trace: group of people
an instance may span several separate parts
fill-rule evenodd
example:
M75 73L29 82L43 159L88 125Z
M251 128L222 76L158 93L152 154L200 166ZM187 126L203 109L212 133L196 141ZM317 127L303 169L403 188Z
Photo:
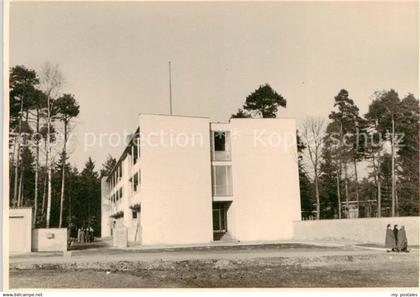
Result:
M398 225L394 225L394 227L392 230L390 224L388 224L387 227L386 232L385 247L387 250L387 252L409 252L408 247L408 243L405 228L403 225L400 229L398 229Z
M94 240L94 232L93 228L89 226L90 227L83 227L78 229L77 234L77 241L78 243L82 243L93 242Z

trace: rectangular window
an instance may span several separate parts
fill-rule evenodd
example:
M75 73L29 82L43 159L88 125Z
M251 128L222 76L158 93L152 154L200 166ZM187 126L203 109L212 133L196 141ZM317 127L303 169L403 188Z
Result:
M226 149L226 132L216 132L218 131L214 132L214 150L217 151L225 151Z
M213 160L218 161L227 161L231 160L230 134L230 132L228 131L213 131L212 134L212 156Z
M136 137L133 142L133 165L137 163L138 157L138 140Z
M133 211L132 213L132 217L133 219L137 219L137 211Z
M137 192L139 183L139 175L140 174L136 173L133 178L133 191L136 192Z
M229 165L224 165L222 166L213 166L212 174L213 176L213 181L212 179L213 187L213 195L216 196L230 196L233 194L232 191L232 179L231 166Z

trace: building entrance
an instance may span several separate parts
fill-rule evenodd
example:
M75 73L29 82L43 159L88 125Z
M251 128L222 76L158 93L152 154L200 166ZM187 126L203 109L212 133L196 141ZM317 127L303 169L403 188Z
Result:
M229 207L230 202L213 202L213 236L214 240L220 240L225 234L228 230L227 221L227 211Z

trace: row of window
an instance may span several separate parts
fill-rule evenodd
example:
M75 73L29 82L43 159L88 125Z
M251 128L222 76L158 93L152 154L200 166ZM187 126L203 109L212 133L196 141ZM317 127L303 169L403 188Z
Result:
M227 196L232 195L232 179L231 166L228 165L224 166L217 165L219 166L213 166L212 174L213 180L213 195L218 196ZM231 160L230 145L230 131L212 131L212 154L213 160L222 161ZM132 143L131 147L128 151L130 156L132 156L131 160L133 165L136 164L140 154L138 133ZM110 184L111 189L114 188L121 179L123 174L122 164L120 163L112 174ZM137 172L130 180L131 193L136 193L140 184L140 172ZM121 188L112 196L111 200L115 202L122 198L122 190Z
M230 135L230 131L212 131L212 156L213 160L220 161L231 160ZM128 153L131 157L131 164L134 165L136 164L139 158L140 154L139 137L138 133L137 133L130 146ZM110 187L111 189L115 187L121 179L123 175L123 168L122 163L119 163L116 168L112 174L110 181Z
M123 196L122 187L120 187L111 197L111 199L110 197L112 203L114 203L120 200Z
M131 157L131 165L135 165L136 164L138 159L139 159L140 154L139 135L137 132L132 142L130 143L128 151L128 155L132 156Z
M136 135L131 144L128 150L128 155L131 156L131 164L134 165L136 164L138 159L139 159L140 153L139 139L139 135L137 132ZM122 162L120 162L117 166L115 170L111 173L110 183L110 187L111 189L115 187L121 179L123 175L123 169Z
M232 170L231 165L212 165L212 186L213 196L233 196L232 175ZM130 184L131 194L135 193L138 191L140 184L140 179L141 175L140 172L136 172L130 180ZM115 203L121 199L123 195L122 188L119 188L111 197L111 202Z
M132 211L132 219L137 219L139 215L139 212L137 211ZM124 212L121 217L119 218L123 218L124 216Z
M137 171L129 181L131 186L132 193L136 193L138 190L140 183L140 170L138 173Z
M140 172L136 172L130 180L129 179L130 185L130 190L131 195L137 192L139 188L140 184ZM115 203L121 199L122 199L122 188L119 188L111 197L111 202Z

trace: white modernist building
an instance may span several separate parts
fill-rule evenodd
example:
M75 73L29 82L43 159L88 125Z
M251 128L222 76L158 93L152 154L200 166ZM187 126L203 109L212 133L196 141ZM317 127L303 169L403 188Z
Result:
M110 175L102 179L102 237L111 236L114 228L128 227L128 241L137 241L144 245L208 243L214 240L231 239L245 241L290 239L293 235L293 221L300 220L300 204L296 139L296 125L294 119L231 119L229 123L212 123L206 118L140 114L137 129Z

